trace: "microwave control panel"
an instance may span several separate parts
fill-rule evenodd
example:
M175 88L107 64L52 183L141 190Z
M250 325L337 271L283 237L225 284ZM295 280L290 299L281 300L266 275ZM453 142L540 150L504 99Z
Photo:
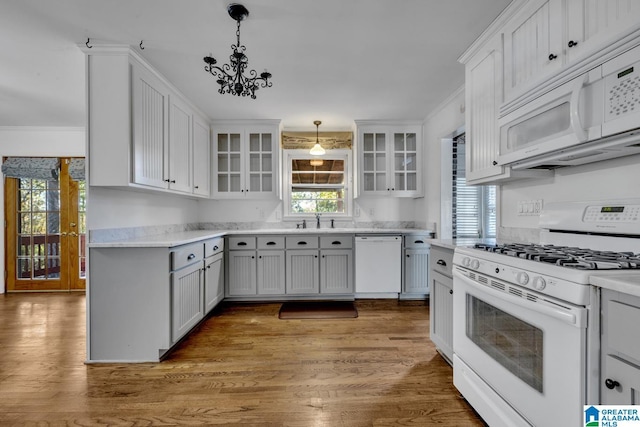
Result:
M640 112L640 60L617 69L609 74L605 76L605 121L609 121L627 115ZM634 52L637 48L632 50Z
M585 213L583 218L584 222L599 223L623 223L640 225L640 205L617 205L613 206L591 205L586 208Z

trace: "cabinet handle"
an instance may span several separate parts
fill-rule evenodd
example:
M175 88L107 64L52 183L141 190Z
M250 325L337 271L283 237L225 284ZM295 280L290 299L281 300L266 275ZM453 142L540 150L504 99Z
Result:
M169 179L164 179L163 181L168 183L171 181Z
M305 241L300 241L296 244L301 245L307 245L307 242Z
M196 256L196 255L192 253L193 254L189 254L187 258L187 260L191 260L195 258Z
M449 292L452 296L453 293L453 290L451 289L450 288Z
M271 241L266 243L267 246L271 246L276 245L276 242Z
M552 53L548 56L549 61L551 61L557 58L557 55L556 55Z
M332 245L340 245L343 243L340 241L334 241L333 240Z
M194 186L195 189L199 189L199 186L195 185L197 186Z
M214 245L213 249L214 251L219 249L220 248L216 245Z
M440 258L437 262L438 265L445 266L447 265L445 261L441 259Z
M617 387L621 385L620 384L618 381L607 378L605 381L605 385L608 389L612 390Z
M417 244L422 244L425 242L421 240L415 240L414 243Z
M579 44L578 43L577 41L570 40L568 43L568 47L570 48L574 47Z
M236 244L239 246L247 246L247 243L243 241L239 242Z

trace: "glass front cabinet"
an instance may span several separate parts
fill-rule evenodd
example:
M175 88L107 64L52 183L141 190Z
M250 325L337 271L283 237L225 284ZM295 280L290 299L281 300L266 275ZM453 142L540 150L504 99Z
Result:
M404 123L382 124L370 122L357 121L358 128L359 174L359 195L386 195L398 197L417 197L422 195L421 165L422 161L421 147L422 143L422 129L421 124L416 122Z
M244 198L259 199L277 197L279 184L278 165L280 121L265 121L269 123L256 124L256 122L246 123L214 123L213 128L214 167L212 191L213 198L224 199L222 198L240 199Z

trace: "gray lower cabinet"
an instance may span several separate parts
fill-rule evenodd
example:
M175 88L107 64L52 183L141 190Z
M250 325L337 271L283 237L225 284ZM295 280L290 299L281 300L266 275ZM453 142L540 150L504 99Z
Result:
M230 250L228 254L228 272L229 279L227 293L230 296L248 296L257 294L257 255L255 250Z
M429 236L423 235L404 235L403 266L403 281L401 299L424 299L428 295L430 290L429 270L430 245L428 240Z
M354 292L353 267L353 249L324 249L320 251L320 292L323 294L349 294Z
M287 265L286 272L286 294L318 294L320 290L319 259L319 253L318 249L296 249L286 251L286 261Z
M258 295L280 295L285 293L285 242L283 236L265 236L257 238L257 291Z
M202 257L194 263L177 271L171 273L172 326L171 343L173 345L204 317L204 287L202 263Z
M601 308L602 312L601 321L601 333L600 404L607 405L636 405L640 404L638 397L640 392L640 333L636 325L640 324L640 298L619 292L603 289L601 293Z
M431 245L430 258L430 281L431 285L429 302L430 310L430 338L438 350L450 364L453 359L453 286L452 269L453 249Z
M223 297L220 286L223 275L222 268L224 254L220 251L213 253L208 249L207 242L199 242L170 248L162 247L89 247L89 276L90 286L87 297L88 311L88 351L87 358L89 362L138 362L157 361L196 325Z

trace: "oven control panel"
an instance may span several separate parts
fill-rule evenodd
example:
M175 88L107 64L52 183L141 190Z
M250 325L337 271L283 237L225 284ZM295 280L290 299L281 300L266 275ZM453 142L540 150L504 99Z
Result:
M640 225L640 205L610 205L606 206L602 205L591 205L586 207L583 219L584 222L597 223L623 223Z

